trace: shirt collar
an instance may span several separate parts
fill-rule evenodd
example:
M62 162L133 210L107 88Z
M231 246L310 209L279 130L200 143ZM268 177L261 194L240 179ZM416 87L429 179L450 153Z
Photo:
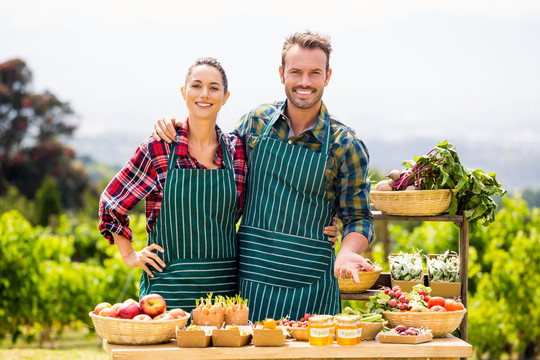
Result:
M324 143L327 132L328 127L324 125L326 125L326 121L330 121L330 116L324 103L325 102L321 102L321 107L319 115L317 120L314 125L310 128L305 131L310 131L316 139L322 144ZM287 103L287 99L280 104L278 108L284 121L288 122L290 129L290 121L285 114Z
M189 121L189 117L183 124L181 128L177 130L176 143L175 152L177 156L188 157L188 139ZM221 165L222 161L222 141L223 133L216 123L215 127L218 141L217 157L214 157L214 163L219 166Z

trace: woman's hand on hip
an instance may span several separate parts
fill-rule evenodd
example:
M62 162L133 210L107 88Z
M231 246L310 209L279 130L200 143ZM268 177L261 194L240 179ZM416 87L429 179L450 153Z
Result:
M176 127L181 127L183 124L183 122L170 117L160 118L153 126L152 135L154 140L158 141L163 140L168 143L170 143L175 140L176 136Z
M129 266L134 268L137 267L141 267L150 277L154 277L153 271L154 269L162 273L162 268L165 267L165 264L157 254L152 251L156 250L162 253L164 252L163 248L156 244L152 244L139 251L134 250L124 257L123 255L123 261ZM152 271L150 267L153 267Z

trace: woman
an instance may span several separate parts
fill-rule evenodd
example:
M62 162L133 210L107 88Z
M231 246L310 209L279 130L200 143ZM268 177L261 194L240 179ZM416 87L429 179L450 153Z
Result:
M195 307L195 300L209 293L232 296L237 293L237 249L235 225L241 214L244 204L244 189L247 172L243 143L239 137L223 133L216 124L217 115L229 96L227 78L224 70L217 60L212 58L200 58L190 67L181 92L189 112L188 118L176 134L176 138L171 147L165 142L154 140L150 137L141 144L128 164L115 176L102 194L100 202L100 231L111 243L117 245L123 260L129 267L141 267L144 271L141 278L140 297L150 293L158 293L164 297L169 308L180 307L189 312ZM148 246L138 251L133 248L128 214L135 205L146 197Z

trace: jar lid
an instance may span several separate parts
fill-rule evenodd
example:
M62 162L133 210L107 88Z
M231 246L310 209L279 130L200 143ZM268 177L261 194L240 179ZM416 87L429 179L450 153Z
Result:
M358 320L358 316L350 315L339 315L337 316L336 317L336 321L340 323L346 323L355 324Z
M308 319L309 323L314 324L323 324L329 322L333 320L333 316L331 315L316 315L312 316Z

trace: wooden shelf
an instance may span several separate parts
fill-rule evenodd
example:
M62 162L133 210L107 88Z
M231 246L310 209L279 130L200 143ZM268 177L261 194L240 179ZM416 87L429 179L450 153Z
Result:
M465 307L468 308L468 301L467 297L468 289L468 263L469 241L469 224L467 218L462 215L455 215L443 214L435 216L405 216L389 215L376 210L371 210L375 220L380 221L423 221L450 222L454 223L459 229L459 247L458 251L460 263L460 279L462 284L461 299ZM369 300L369 297L376 293L380 286L391 286L390 273L382 273L373 287L364 293L352 294L341 294L341 300ZM468 313L466 313L460 326L460 338L466 341L468 337ZM427 275L424 275L424 285L428 286Z
M454 222L458 227L462 225L465 219L463 215L455 215L443 214L435 216L408 216L388 215L376 210L377 211L372 211L375 220L401 221L426 221L449 222Z

